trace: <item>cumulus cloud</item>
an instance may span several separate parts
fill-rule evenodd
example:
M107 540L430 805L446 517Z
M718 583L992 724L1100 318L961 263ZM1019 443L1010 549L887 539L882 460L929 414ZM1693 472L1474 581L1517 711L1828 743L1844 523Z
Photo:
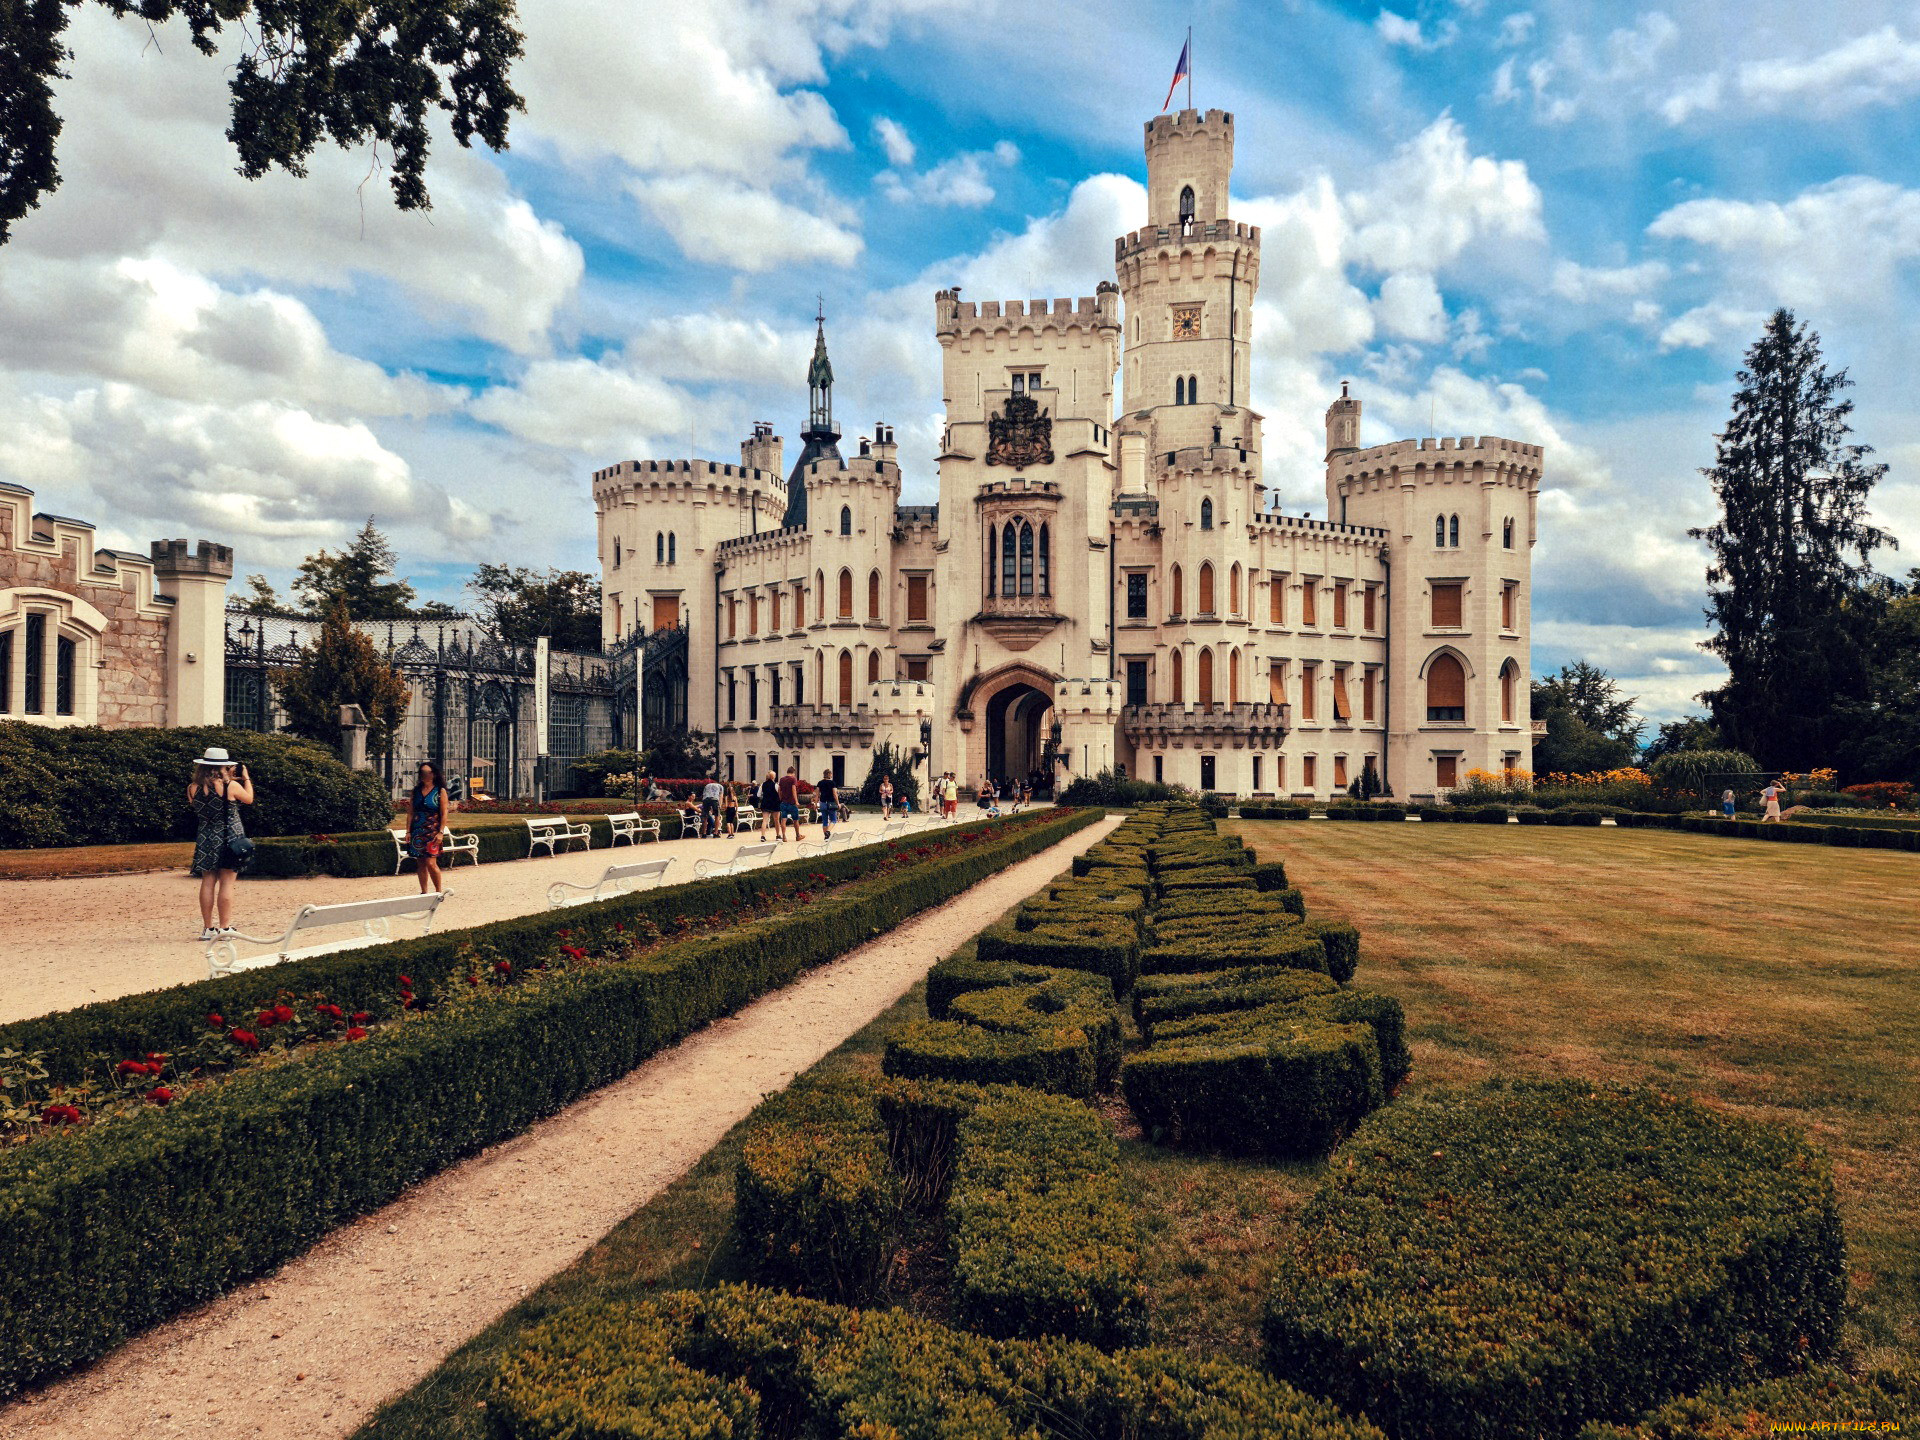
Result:
M1423 272L1407 271L1391 275L1382 283L1374 311L1386 333L1425 343L1436 343L1447 335L1447 316L1442 298L1432 276Z
M902 168L912 166L916 153L916 148L904 127L889 117L879 116L874 119L874 134L881 144L891 166Z
M1811 55L1798 54L1749 60L1728 69L1708 72L1682 80L1660 109L1669 123L1680 124L1698 114L1733 106L1760 113L1791 112L1829 117L1867 108L1902 104L1920 92L1920 41L1904 38L1893 25L1887 25Z
M770 192L703 172L634 180L629 189L689 259L755 273L794 263L821 262L844 266L856 260L865 246L861 237L846 225L790 204Z
M1537 244L1546 237L1541 218L1541 196L1522 162L1472 154L1463 130L1451 116L1443 115L1397 152L1380 170L1371 184L1351 195L1346 205L1354 226L1354 255L1379 270L1421 269L1432 273L1456 261L1471 243L1506 240Z
M1662 262L1650 261L1630 266L1608 267L1589 267L1567 259L1554 264L1549 281L1550 292L1561 298L1582 304L1611 299L1642 297L1659 288L1669 278L1669 267Z
M1424 52L1442 48L1450 44L1457 38L1458 28L1452 21L1444 22L1431 33L1427 32L1417 18L1406 17L1389 10L1382 9L1376 17L1375 30L1386 44Z
M880 172L875 181L883 194L896 203L912 201L939 206L963 208L981 208L993 201L995 194L987 166L1007 167L1019 162L1019 149L1009 141L1001 141L991 150L957 155L919 174L890 170Z

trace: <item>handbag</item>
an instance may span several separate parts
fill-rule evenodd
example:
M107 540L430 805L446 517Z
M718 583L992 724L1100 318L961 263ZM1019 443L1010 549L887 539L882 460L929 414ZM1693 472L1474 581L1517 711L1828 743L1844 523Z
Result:
M219 868L239 871L248 867L254 857L255 849L254 843L245 834L235 835L229 834L222 846L220 857L221 863ZM235 806L229 797L226 801L229 819L235 817Z

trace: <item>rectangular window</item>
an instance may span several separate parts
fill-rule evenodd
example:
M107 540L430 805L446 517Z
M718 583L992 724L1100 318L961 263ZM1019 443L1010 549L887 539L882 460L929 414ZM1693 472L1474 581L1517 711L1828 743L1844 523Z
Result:
M1127 661L1127 693L1126 704L1131 705L1144 705L1148 703L1148 673L1147 662L1142 659L1132 659Z
M1317 614L1317 577L1305 577L1302 584L1301 624L1308 626L1318 625Z
M0 632L0 714L12 713L12 668L14 644L14 631Z
M758 676L757 671L750 671L748 676L747 685L749 721L758 721Z
M1154 784L1164 784L1164 757L1156 754L1153 759Z
M1215 756L1209 754L1200 756L1200 766L1201 770L1200 787L1203 791L1212 791L1217 788L1217 764Z
M1278 754L1275 758L1275 766L1274 787L1276 792L1285 793L1287 786L1286 756Z
M1286 663L1282 661L1273 661L1270 666L1269 677L1269 702L1275 704L1285 704L1287 699L1286 686Z
M1364 587L1363 598L1363 628L1370 632L1377 630L1377 585L1369 584Z
M780 590L775 589L770 596L771 609L770 632L777 634L782 630L783 607L784 595Z
M1263 757L1257 755L1252 758L1252 790L1257 793L1262 790Z
M1318 672L1317 665L1302 665L1301 712L1301 719L1309 721L1316 720L1316 695Z
M928 660L923 657L911 657L905 660L906 679L912 681L925 681L928 677Z
M34 715L43 713L44 666L46 617L44 613L28 613L24 629L24 713Z
M1503 630L1512 631L1516 629L1516 610L1517 582L1508 581L1504 584L1502 590L1502 617L1501 622Z
M730 639L735 637L737 633L738 617L738 601L730 597L727 603L727 634Z
M908 623L925 622L928 618L928 577L924 575L908 575L907 580L907 619Z
M845 755L837 754L832 757L831 770L836 788L845 784L846 762Z
M74 710L76 647L74 640L61 635L56 641L56 671L55 675L56 713L63 716L73 716Z
M1347 761L1345 756L1335 756L1334 761L1334 787L1344 789L1348 783Z
M770 706L774 708L780 707L782 703L782 675L776 666L769 671L770 698Z
M1438 756L1436 760L1436 782L1439 788L1450 789L1457 787L1458 761L1456 756Z
M1313 791L1317 784L1317 757L1312 755L1302 757L1302 786L1308 791Z
M1333 587L1333 627L1338 628L1345 628L1348 623L1347 603L1348 599L1348 587L1345 581L1337 581Z
M737 718L737 691L735 677L729 672L727 683L727 719L732 722Z
M1130 620L1144 620L1148 617L1147 602L1147 574L1134 571L1126 576L1126 617Z
M1352 719L1346 681L1348 666L1335 666L1333 673L1333 700L1335 721L1348 722Z
M753 636L759 634L760 608L761 598L757 593L749 597L749 635Z
M1275 625L1284 625L1286 620L1286 584L1287 578L1284 574L1276 573L1270 577L1269 590L1269 623Z
M1376 719L1376 671L1370 667L1363 670L1362 681L1362 720L1371 722Z
M736 780L736 762L737 758L733 753L729 753L726 758L727 779L730 783Z
M1461 628L1463 623L1462 586L1459 582L1435 583L1431 586L1432 598L1432 627L1437 628Z

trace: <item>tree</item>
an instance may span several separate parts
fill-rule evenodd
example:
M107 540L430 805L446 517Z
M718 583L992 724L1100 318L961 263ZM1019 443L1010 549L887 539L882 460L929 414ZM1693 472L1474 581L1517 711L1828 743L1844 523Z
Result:
M670 779L703 778L716 773L717 749L712 735L696 730L677 730L650 737L645 753L644 772L649 778Z
M1666 756L1684 751L1722 748L1722 738L1718 729L1706 717L1688 716L1681 719L1662 723L1642 754L1642 764L1650 764Z
M1678 751L1663 757L1653 763L1650 775L1663 793L1676 798L1694 798L1704 805L1716 807L1721 790L1733 788L1739 798L1759 788L1759 767L1752 757L1738 750L1698 748Z
M601 637L601 592L598 580L587 572L553 569L542 571L483 562L466 588L478 598L477 613L504 641L530 646L540 635L548 635L555 649L578 651L598 651Z
M1533 767L1536 774L1566 773L1575 774L1615 769L1632 763L1646 724L1634 714L1638 697L1621 695L1618 682L1601 668L1581 660L1535 682L1531 688L1531 710L1534 717L1546 721L1547 734L1534 744Z
M254 615L268 615L284 613L286 609L285 603L264 575L256 573L246 576L246 591L233 601L233 608Z
M1841 716L1847 735L1834 758L1852 781L1899 780L1920 784L1920 569L1914 569L1907 583L1886 580L1881 587L1882 603L1867 642L1868 682L1865 696L1842 707Z
M861 804L875 805L879 804L879 786L883 778L892 779L894 799L911 801L917 811L921 798L919 784L913 760L908 753L895 749L890 743L873 748L869 771L859 790L858 799Z
M280 704L288 715L288 732L336 746L341 736L340 707L349 704L359 704L369 723L368 754L386 754L408 707L410 695L401 673L386 664L369 639L353 627L345 605L336 601L328 610L313 647L301 665L274 671L272 677Z
M468 148L476 136L494 151L505 150L510 115L525 108L508 79L523 47L511 0L339 0L325 5L291 5L272 0L98 0L118 17L136 16L153 26L178 16L188 22L194 46L211 57L225 25L238 25L244 40L230 83L232 102L228 136L239 154L239 174L255 180L277 166L298 176L323 138L345 148L369 143L389 153L394 200L403 211L431 208L424 177L431 109L447 111L458 143ZM60 184L55 152L62 122L54 103L54 82L65 77L71 53L63 39L71 11L83 0L0 0L0 246L10 237L10 228Z
M1864 640L1872 621L1871 553L1892 540L1867 521L1866 500L1887 467L1866 462L1870 448L1848 442L1852 401L1837 398L1853 382L1823 364L1818 337L1783 308L1772 315L1761 338L1748 352L1714 466L1704 470L1723 512L1717 524L1688 532L1710 546L1708 618L1715 631L1704 646L1728 664L1728 682L1703 696L1727 743L1751 753L1768 769L1808 769L1827 762L1845 733L1844 715L1870 691Z
M396 557L391 545L369 516L361 531L338 557L323 549L300 564L293 588L311 612L325 614L337 603L344 605L351 620L386 620L410 618L415 595L412 587L403 581L390 581Z

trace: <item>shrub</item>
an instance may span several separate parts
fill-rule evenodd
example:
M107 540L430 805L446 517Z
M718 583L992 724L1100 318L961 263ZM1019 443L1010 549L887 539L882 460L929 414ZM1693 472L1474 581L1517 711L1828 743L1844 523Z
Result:
M1263 891L1287 890L1287 877L1284 862L1275 860L1255 863L1251 868L1251 873L1256 889Z
M1312 806L1284 802L1243 802L1238 806L1241 819L1276 820L1305 820L1311 817Z
M882 1069L890 1077L1018 1086L1086 1098L1111 1085L1119 1060L1122 1033L1108 982L1100 977L1064 970L1048 970L1041 981L971 988L951 995L946 1004L947 1020L914 1021L888 1042ZM1031 973L1027 968L1000 963L995 968L1010 975Z
M1571 1082L1511 1084L1402 1102L1372 1116L1350 1140L1303 1211L1297 1241L1280 1255L1264 1329L1274 1372L1380 1420L1396 1437L1513 1436L1571 1437L1587 1419L1625 1419L1683 1389L1772 1373L1831 1352L1846 1286L1843 1242L1826 1160L1794 1132L1719 1114L1664 1095Z
M680 1037L1098 818L1085 810L966 828L984 841L883 874L871 848L613 900L562 915L548 913L172 988L0 1027L0 1047L43 1051L56 1082L85 1073L97 1054L189 1053L204 1033L209 1010L232 1014L274 1003L278 992L324 992L346 1008L389 1008L398 975L447 976L474 944L521 965L552 954L563 929L584 946L610 941L618 925L740 908L809 872L862 878L798 910L662 947L643 960L551 975L486 1003L451 1006L288 1064L242 1068L220 1082L129 1118L0 1151L0 1394L97 1356L143 1328L282 1262L336 1225L387 1202L408 1186L620 1076Z
M1359 931L1351 923L1343 921L1313 921L1306 923L1306 929L1320 938L1324 948L1327 972L1334 981L1343 984L1352 978L1357 968L1360 944Z
M209 747L222 747L247 765L258 798L240 811L250 836L268 836L370 831L389 823L392 811L384 784L372 774L350 770L325 746L287 736L212 727L108 730L95 727L51 727L0 720L0 847L92 845L193 838L197 824L185 798L195 759Z
M1633 1422L1618 1426L1594 1422L1580 1432L1581 1440L1759 1440L1787 1431L1872 1431L1898 1425L1898 1418L1920 1414L1920 1378L1884 1370L1857 1378L1840 1369L1822 1366L1785 1378L1764 1381L1733 1390L1715 1389L1671 1402Z
M1702 803L1716 803L1722 790L1729 787L1741 792L1758 788L1759 765L1751 756L1739 751L1726 749L1680 750L1663 756L1652 763L1650 770L1656 789L1664 795L1681 799L1696 799Z
M1088 971L1108 978L1114 994L1125 995L1138 971L1139 943L1137 924L1127 915L1117 915L1106 919L1083 918L1021 930L1008 923L997 924L978 936L978 958L986 962Z
M1058 797L1058 803L1065 805L1131 807L1177 800L1192 800L1192 793L1179 786L1153 783L1127 777L1104 769L1093 777L1078 777L1068 784Z
M955 1331L900 1311L859 1312L740 1286L569 1308L545 1320L499 1362L488 1417L504 1440L652 1440L802 1433L814 1440L1015 1440L1070 1440L1123 1435L1140 1440L1248 1440L1257 1435L1291 1440L1384 1440L1376 1428L1248 1369L1154 1348L1107 1354L1068 1340L1006 1341Z
M1268 966L1256 966L1224 971L1143 977L1134 994L1134 1011L1144 1038L1151 1044L1154 1025L1195 1016L1245 1010L1338 992L1334 981L1319 972Z
M1327 951L1322 937L1304 926L1284 926L1253 933L1215 933L1198 937L1155 939L1141 951L1142 974L1189 973L1243 968L1254 965L1301 969L1327 973Z

